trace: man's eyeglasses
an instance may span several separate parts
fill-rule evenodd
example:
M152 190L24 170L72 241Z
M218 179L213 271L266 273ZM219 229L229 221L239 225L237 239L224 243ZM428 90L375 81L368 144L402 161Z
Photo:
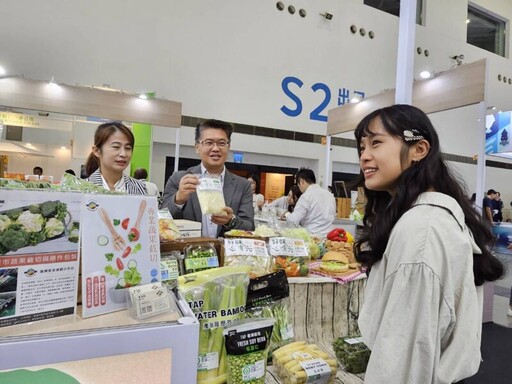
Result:
M230 141L224 140L212 141L214 140L205 140L198 143L202 145L207 149L212 149L216 144L219 149L223 149L227 147L230 143Z

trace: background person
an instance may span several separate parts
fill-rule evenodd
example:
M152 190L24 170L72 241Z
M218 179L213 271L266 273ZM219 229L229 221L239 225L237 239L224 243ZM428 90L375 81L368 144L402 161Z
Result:
M43 171L42 167L38 166L37 166L33 168L33 175L36 175L40 177L42 174L43 176Z
M491 201L493 217L493 222L500 222L503 220L502 211L503 207L503 203L500 197L500 192L496 191L495 198Z
M332 193L316 184L316 178L314 173L311 169L305 168L300 168L295 176L297 185L302 194L294 207L293 212L286 217L287 222L298 224L305 228L311 233L321 236L325 236L330 230L335 217L336 205L335 199Z
M148 192L148 195L153 196L159 196L159 193L157 185L147 180L148 174L147 170L144 168L138 168L134 171L133 176L135 179L144 181Z
M495 198L497 192L493 189L489 189L486 196L483 199L482 212L482 216L488 223L492 224L493 222L493 212L492 214L493 207L492 202Z
M298 186L293 185L290 189L288 194L280 197L269 204L269 206L275 208L278 216L284 219L286 215L292 212L299 198L302 194Z
M129 164L131 160L135 140L131 130L121 123L115 122L110 122L98 126L94 136L94 145L85 165L86 171L89 176L87 180L108 190L137 195L147 195L147 190L144 182L135 179L128 176L123 173Z
M250 184L247 180L230 172L224 167L229 151L232 127L229 123L214 119L204 121L197 125L195 132L195 149L201 160L201 164L184 171L178 171L173 173L167 182L164 191L162 207L167 207L174 218L179 219L185 219L202 222L202 236L215 237L221 236L225 231L232 229L254 230L254 222L253 195ZM223 215L202 215L196 191L197 186L200 182L198 175L219 175L223 186L223 192L226 205Z
M253 206L255 215L261 212L265 201L263 194L259 193L258 192L260 187L259 180L258 176L254 174L248 174L247 179L250 183L253 195Z
M409 105L395 105L374 111L361 121L355 131L361 171L367 200L363 222L366 230L357 242L355 248L357 260L370 270L365 293L365 298L358 322L364 341L372 351L365 376L365 384L382 383L456 383L477 373L481 359L480 349L482 318L482 283L500 278L504 271L503 264L490 253L488 246L493 240L493 235L474 210L460 185L442 158L438 137L428 117L417 108Z

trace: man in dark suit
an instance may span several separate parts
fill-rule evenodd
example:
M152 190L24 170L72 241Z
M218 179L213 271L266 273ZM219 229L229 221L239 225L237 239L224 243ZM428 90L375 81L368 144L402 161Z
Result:
M164 191L162 207L167 207L174 219L185 219L202 222L202 236L219 237L226 231L233 229L254 230L254 216L252 190L249 181L226 170L225 165L229 150L232 127L229 123L211 119L197 125L195 133L195 149L201 159L201 164L184 171L178 171L173 173L167 182ZM202 215L196 189L200 181L198 175L212 175L219 176L221 180L226 207L224 207L222 214Z

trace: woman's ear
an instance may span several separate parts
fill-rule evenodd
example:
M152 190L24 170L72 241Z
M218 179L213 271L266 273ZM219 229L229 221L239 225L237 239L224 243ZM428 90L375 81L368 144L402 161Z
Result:
M415 143L415 144L412 148L411 159L413 162L417 162L421 160L427 156L430 150L430 145L427 140L423 139Z
M100 157L100 153L101 154L99 149L94 145L92 147L92 151L94 155L98 158Z

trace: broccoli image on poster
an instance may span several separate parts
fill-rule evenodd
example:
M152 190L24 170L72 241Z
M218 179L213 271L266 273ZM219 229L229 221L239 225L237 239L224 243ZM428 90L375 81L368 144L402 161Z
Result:
M61 237L67 233L66 222L66 217L68 217L67 206L65 203L58 201L46 201L42 203L10 209L5 211L0 211L0 255L4 255L10 252L15 252L22 248L29 246L35 246L46 241Z

